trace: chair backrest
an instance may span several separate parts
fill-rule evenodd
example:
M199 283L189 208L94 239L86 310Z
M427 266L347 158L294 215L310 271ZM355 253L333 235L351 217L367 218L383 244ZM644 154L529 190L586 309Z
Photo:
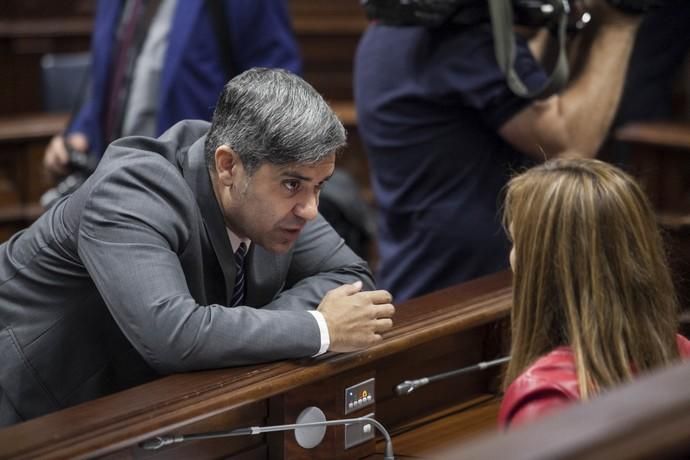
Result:
M77 111L86 97L89 89L89 77L90 55L89 51L80 53L53 53L45 54L41 60L41 68L43 103L43 109L48 112L66 112L73 113Z

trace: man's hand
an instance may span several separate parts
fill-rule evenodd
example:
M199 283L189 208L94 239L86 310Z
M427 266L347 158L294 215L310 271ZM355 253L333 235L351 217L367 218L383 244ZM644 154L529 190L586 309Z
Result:
M552 157L561 156L566 152L575 152L584 157L595 157L608 134L620 100L630 55L641 16L628 14L609 5L607 0L596 0L591 2L592 24L585 28L575 51L574 69L567 87L561 92L543 100L534 101L505 122L499 129L500 136L518 150L534 158L542 160Z
M67 175L69 172L67 167L68 159L68 153L66 147L66 143L77 152L86 153L88 149L88 141L85 135L81 133L73 133L64 138L60 135L57 135L52 138L45 152L43 162L45 171L54 179Z
M330 338L330 344L329 351L340 352L347 352L363 349L382 340L382 333L392 328L392 317L396 308L391 304L392 298L391 294L384 290L360 292L363 284L359 281L352 284L343 285L328 292L317 309L323 315L328 327Z

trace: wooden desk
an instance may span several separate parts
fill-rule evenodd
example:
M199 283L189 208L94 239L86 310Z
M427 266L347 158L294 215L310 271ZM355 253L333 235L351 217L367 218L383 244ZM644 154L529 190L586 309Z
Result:
M134 458L153 456L167 458L310 458L343 459L372 457L377 449L374 440L345 451L343 427L330 427L322 444L308 451L297 446L291 433L190 442L151 453L136 446L138 442L159 434L221 430L258 425L292 423L303 408L314 405L322 409L329 419L344 418L344 388L373 376L375 380L375 406L365 407L346 416L361 416L372 412L400 440L402 448L421 444L415 434L433 444L437 434L418 430L451 416L459 416L465 420L460 428L450 423L452 437L462 430L472 434L495 427L495 406L484 406L481 401L495 389L497 370L472 374L429 385L401 398L394 395L394 387L402 380L425 376L500 356L500 338L511 300L510 274L500 273L407 302L398 306L394 327L381 343L365 351L346 354L330 354L322 358L168 376L157 381L1 430L0 435L0 458L79 458L101 456L116 458Z

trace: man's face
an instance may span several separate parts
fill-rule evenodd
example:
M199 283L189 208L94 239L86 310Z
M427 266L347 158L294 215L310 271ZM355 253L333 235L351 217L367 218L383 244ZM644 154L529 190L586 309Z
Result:
M221 159L220 171L214 185L228 227L240 237L245 237L266 249L278 253L285 253L294 244L306 222L317 217L319 195L322 185L333 173L335 165L335 155L330 155L320 162L312 165L295 164L284 166L277 166L266 163L260 166L250 177L234 152L230 151L231 164ZM220 163L216 154L216 165Z

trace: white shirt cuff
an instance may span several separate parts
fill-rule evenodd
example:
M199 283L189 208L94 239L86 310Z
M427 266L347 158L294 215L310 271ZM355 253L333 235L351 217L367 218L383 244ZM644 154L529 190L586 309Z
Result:
M315 310L308 310L308 312L312 314L316 320L319 328L320 332L321 343L319 351L312 357L315 357L324 354L328 349L330 345L330 338L328 328L325 319L321 313Z

